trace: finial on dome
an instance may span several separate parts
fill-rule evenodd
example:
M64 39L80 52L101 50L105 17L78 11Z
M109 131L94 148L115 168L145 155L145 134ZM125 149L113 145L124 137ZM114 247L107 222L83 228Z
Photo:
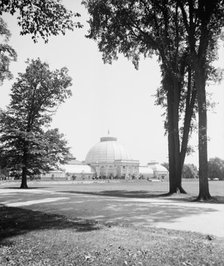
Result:
M107 133L109 134L107 135L108 136L102 137L100 139L101 142L106 141L117 141L117 138L115 137L110 136L110 131L109 128Z
M117 141L117 138L115 137L108 136L106 137L101 137L100 140L101 142L108 141Z

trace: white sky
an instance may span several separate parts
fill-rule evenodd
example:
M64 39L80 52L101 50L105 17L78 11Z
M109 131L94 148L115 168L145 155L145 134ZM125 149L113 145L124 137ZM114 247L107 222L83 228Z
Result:
M64 36L51 37L46 45L41 39L37 45L33 43L30 36L20 36L15 16L6 14L2 17L7 22L12 35L10 43L18 54L18 61L10 66L15 78L18 72L24 72L26 59L40 57L42 61L46 61L52 70L66 66L69 70L69 74L73 79L72 91L74 95L60 107L54 118L52 127L58 127L66 136L74 156L79 160L84 160L89 149L98 142L100 137L107 135L108 129L111 136L116 136L133 158L144 164L152 160L167 162L167 136L164 136L163 119L160 115L164 112L160 107L154 105L155 98L153 96L160 84L160 70L156 58L143 60L140 63L140 68L137 72L131 62L121 56L111 65L103 64L100 53L97 48L97 44L85 37L88 27L86 23L84 29L78 29L68 33ZM224 159L224 81L220 84L209 86L208 91L213 93L213 100L218 103L213 111L208 113L209 157L219 157ZM82 15L81 21L85 22L88 18L86 11L80 4L81 0L63 0L66 6ZM3 107L9 103L9 95L13 80L4 82L1 88L0 107ZM196 152L187 158L186 162L198 164L197 147L197 138L196 133L191 142L195 147ZM216 64L224 69L224 48L220 52L220 59Z

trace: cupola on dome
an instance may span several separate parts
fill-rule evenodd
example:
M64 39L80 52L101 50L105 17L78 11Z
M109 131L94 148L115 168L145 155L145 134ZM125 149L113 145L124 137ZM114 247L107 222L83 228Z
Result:
M108 136L107 137L103 137L101 138L99 143L95 144L89 151L87 154L85 161L87 164L104 163L112 163L116 160L132 160L130 156L123 146L117 141L117 138Z

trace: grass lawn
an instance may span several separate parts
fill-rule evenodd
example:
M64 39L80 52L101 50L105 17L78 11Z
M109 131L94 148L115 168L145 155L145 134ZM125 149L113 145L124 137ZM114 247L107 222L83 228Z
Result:
M128 199L157 197L157 195L167 192L167 183L134 182L130 183L81 184L30 183L30 187L38 187L40 193L4 193L4 187L18 187L17 184L5 185L0 190L0 199L3 204L0 208L0 265L111 265L220 265L224 265L224 239L201 234L141 226L138 218L147 212L147 205L130 205ZM155 214L155 219L172 219L175 215L178 216L178 209L173 209L170 213L161 207ZM224 182L212 182L210 185L212 194L220 199L224 193ZM190 198L197 195L197 183L187 182L183 185L187 191L191 191ZM49 202L38 204L34 200L48 199ZM33 201L31 205L19 205L20 203ZM57 197L62 199L54 202L49 200ZM11 204L19 203L17 207L10 207ZM127 222L131 216L133 218L132 223ZM98 214L97 218L93 218L93 214ZM119 210L120 205L126 207ZM150 212L157 211L152 208Z

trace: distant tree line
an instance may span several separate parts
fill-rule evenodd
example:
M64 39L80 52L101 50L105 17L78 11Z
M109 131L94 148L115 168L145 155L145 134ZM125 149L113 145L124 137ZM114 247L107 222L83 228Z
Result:
M224 160L220 158L216 157L214 158L210 158L208 162L208 178L211 180L224 180ZM198 178L198 167L193 164L184 164L182 174L182 178L185 179L194 179ZM169 170L169 167L168 163L163 163L162 165L168 170Z
M211 180L218 178L220 180L224 180L224 160L216 157L217 158L211 158L208 163L208 175Z

